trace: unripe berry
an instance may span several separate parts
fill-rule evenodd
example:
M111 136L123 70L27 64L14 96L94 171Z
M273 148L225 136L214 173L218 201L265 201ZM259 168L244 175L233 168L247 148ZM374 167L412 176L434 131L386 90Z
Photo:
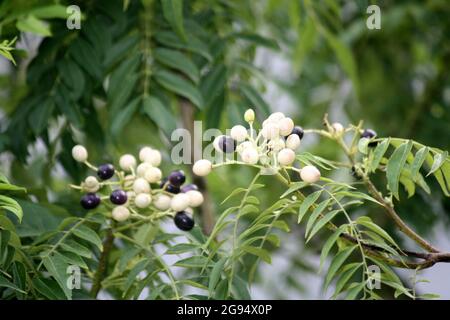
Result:
M241 142L245 140L247 136L247 130L244 126L240 125L236 125L231 129L230 134L231 137L238 142Z
M239 154L243 152L246 148L252 148L254 147L252 142L250 141L246 141L238 145L236 149Z
M318 182L321 176L320 172L316 167L311 165L306 165L308 166L303 167L300 172L300 176L302 180L308 183L313 183Z
M294 134L293 135L289 135L287 139L286 140L286 147L290 149L295 150L300 146L300 139L298 135Z
M128 219L130 215L130 213L129 209L124 206L116 206L112 211L112 215L113 219L119 222L120 222L124 221Z
M333 123L331 126L333 130L333 134L338 137L342 136L342 135L344 132L344 126L343 128L342 124L335 122L337 123Z
M204 198L201 192L195 190L191 190L186 193L189 199L189 206L192 207L197 207L201 205L203 203L204 199Z
M84 162L86 161L88 157L88 153L85 147L81 145L77 145L72 148L72 157L78 162Z
M271 140L268 144L269 148L276 152L280 151L281 149L285 148L285 141L280 138L276 138L278 139Z
M160 169L155 167L151 167L145 172L144 177L147 181L151 183L155 183L161 180L162 176L162 173Z
M120 205L126 203L128 198L126 192L122 190L118 189L113 191L110 196L110 201L114 204Z
M283 166L291 165L294 162L295 158L295 153L293 150L286 148L279 151L277 158L279 163L279 164Z
M168 179L169 181L172 185L180 187L185 181L186 179L184 172L181 170L176 170L178 171L174 171L169 174Z
M144 177L146 172L152 167L149 163L145 162L144 162L142 163L141 163L137 166L136 171L137 176L142 177Z
M286 117L285 116L282 112L276 112L274 113L273 113L266 119L270 122L278 122Z
M254 113L253 109L249 109L245 111L244 118L246 122L251 123L255 120L255 111Z
M150 191L150 186L148 182L143 178L139 178L135 180L133 184L133 190L136 194L145 193L149 193Z
M285 136L289 135L292 131L294 127L294 123L292 119L287 117L282 119L281 119L278 124L280 131L280 135Z
M85 179L84 183L83 188L91 193L94 193L98 191L100 186L98 180L93 176L89 176Z
M185 212L177 212L174 218L174 222L177 227L181 230L184 231L188 231L192 229L194 227L195 223L193 219Z
M155 167L159 166L161 164L162 158L161 153L157 150L151 149L151 150L146 152L145 155L144 161L150 164Z
M199 176L205 176L209 174L211 172L212 168L212 163L208 160L204 159L200 159L202 160L199 160L194 164L193 169L194 174L198 175Z
M103 164L98 167L97 174L100 179L105 180L109 179L113 176L115 172L114 167L112 164Z
M164 194L159 194L161 195L158 195L154 198L153 205L158 209L162 211L164 211L170 208L171 199L172 198Z
M145 162L146 161L145 159L149 157L151 154L153 149L151 147L146 146L142 148L141 148L139 152L139 158L141 162Z
M280 130L277 124L270 122L263 127L263 128L261 132L262 136L267 139L274 139L278 138L280 134Z
M145 208L149 206L152 200L150 195L146 193L141 193L137 195L134 200L134 204L139 208Z
M134 156L130 154L126 154L122 156L121 156L119 160L119 164L122 170L126 171L130 171L136 167L136 160Z
M257 163L259 159L259 155L257 150L253 147L248 147L244 149L240 155L243 162L247 163L248 164L255 164Z
M187 194L183 193L180 193L176 195L171 199L170 206L172 210L178 212L178 211L182 211L189 207L189 198Z
M99 197L94 193L87 193L81 198L80 203L84 209L88 209L87 210L96 208L100 203L100 197Z

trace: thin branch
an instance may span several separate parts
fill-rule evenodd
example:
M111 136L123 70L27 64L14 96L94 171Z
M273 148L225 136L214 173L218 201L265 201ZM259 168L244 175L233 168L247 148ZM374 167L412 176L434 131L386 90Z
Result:
M94 277L93 284L91 291L91 297L96 298L102 286L101 283L104 278L110 251L113 245L114 237L111 227L107 230L107 234L103 243L103 250L100 257L99 261L99 265Z

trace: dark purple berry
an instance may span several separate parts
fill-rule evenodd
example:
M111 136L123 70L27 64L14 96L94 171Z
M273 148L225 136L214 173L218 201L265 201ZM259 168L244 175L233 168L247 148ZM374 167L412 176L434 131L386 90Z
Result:
M375 135L377 135L375 131L371 129L365 129L362 134L361 137L364 138L372 139L373 138L377 136Z
M170 193L176 194L180 193L180 188L179 186L175 186L169 183L169 184L166 185L165 190Z
M81 199L80 203L84 209L88 209L87 210L96 208L100 203L100 197L98 196L94 193L86 193Z
M100 165L98 168L97 174L100 179L105 180L110 179L114 174L114 166L111 164L102 164L104 165Z
M302 127L298 126L295 126L290 134L290 135L295 134L297 134L298 135L300 139L302 139L304 135L304 131Z
M119 205L123 204L127 202L127 195L125 191L119 189L113 191L110 196L110 201L115 204Z
M168 179L173 186L180 186L185 182L186 178L186 177L183 171L182 170L179 170L171 172L168 178Z
M218 142L219 149L220 148L223 152L228 153L232 153L235 151L237 142L232 138L228 136L221 136Z
M192 190L199 190L198 186L194 184L190 184L186 185L181 188L181 192L184 193L185 193Z
M177 212L174 218L174 222L175 224L180 230L187 231L191 230L194 227L195 223L193 219L184 211L180 212Z

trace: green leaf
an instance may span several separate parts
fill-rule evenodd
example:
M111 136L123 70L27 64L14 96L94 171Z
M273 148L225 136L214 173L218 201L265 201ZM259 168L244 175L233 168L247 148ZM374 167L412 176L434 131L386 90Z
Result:
M271 259L270 255L268 251L262 248L249 246L242 246L241 249L242 250L246 252L256 256L260 258L267 263L271 264Z
M30 11L29 13L38 18L45 19L59 18L66 19L69 15L69 13L67 13L67 7L64 5L58 4L54 4L56 5L52 5L40 6L31 10Z
M269 106L257 91L252 87L246 84L240 82L239 87L243 95L248 99L251 104L261 112L261 116L265 117L269 115L270 113L270 108Z
M351 246L346 248L338 253L333 259L328 270L328 272L325 281L325 288L327 288L332 280L334 276L339 269L342 265L347 259L357 246L355 245L356 246Z
M210 295L210 297L215 288L221 277L221 274L223 270L225 264L228 258L227 257L223 257L217 262L216 262L213 268L209 277L208 291L209 291Z
M321 253L320 260L320 262L319 273L321 269L322 270L323 263L324 263L331 249L337 240L340 236L345 230L347 226L346 225L342 225L337 229L335 230L333 234L329 237L323 246Z
M328 205L330 201L330 199L327 199L323 201L312 211L311 215L308 220L305 233L305 238L307 237L314 223L319 217Z
M303 201L299 209L298 222L298 224L300 224L304 216L308 210L317 200L320 196L322 192L322 190L318 190L320 191L317 191L308 195Z
M368 144L369 144L371 140L367 138L361 138L358 142L358 148L359 152L366 155L368 152Z
M387 171L386 176L387 174L388 185L389 189L396 198L399 199L398 190L399 180L401 172L404 167L407 157L412 147L412 142L408 141L400 145L393 153L388 162L387 167Z
M192 103L200 109L203 109L204 104L202 95L199 90L186 80L173 73L166 71L160 71L156 73L155 72L154 76L157 82L167 89L190 100Z
M382 142L378 144L373 153L373 156L370 168L372 172L375 172L379 165L383 156L386 152L388 148L390 143L390 139L389 138L382 141Z
M97 234L96 232L84 225L79 225L79 226L74 229L73 228L73 233L78 237L87 241L95 245L99 250L103 250L102 240L100 238Z
M367 284L363 283L352 283L349 288L351 290L348 290L348 294L345 299L348 300L354 300L364 287Z
M341 210L334 210L329 212L315 224L310 233L306 241L307 242L320 230L337 215L340 211Z
M303 188L309 184L303 181L299 182L295 182L291 184L293 185L287 189L280 197L281 198L283 198L292 193Z
M164 106L160 99L154 96L148 96L143 99L142 104L143 111L147 114L152 121L169 137L173 131L177 128L175 116L173 115L169 106Z
M415 157L413 162L411 166L411 178L413 181L417 181L419 171L423 164L429 152L429 148L425 146L415 153Z
M275 50L279 50L280 48L278 44L275 40L253 33L245 32L242 32L238 33L234 33L230 35L232 37L242 39L253 43L257 45L266 47Z
M199 248L200 247L198 244L184 243L180 243L170 248L164 253L169 255L172 254L179 254L193 251L194 250Z
M448 155L448 153L446 150L445 152L439 153L434 156L433 162L432 166L430 170L426 176L428 177L431 174L437 171L444 163L447 159Z
M92 258L92 252L87 248L77 242L74 241L70 239L65 239L60 245L62 249L63 249L67 251L72 252L80 256L87 258Z
M139 106L140 101L141 101L140 97L136 97L124 107L117 114L113 119L111 123L111 132L112 136L116 138L117 137L121 134L126 125L129 123L133 116L136 112Z
M211 266L211 262L206 257L202 256L192 256L194 257L189 257L178 261L173 265L175 266L187 268L203 268L206 264L207 268Z
M180 71L189 77L194 83L198 83L200 76L200 72L196 65L184 54L180 51L163 48L158 48L154 50L154 57L158 62L174 69Z
M13 199L3 195L0 195L0 208L2 208L13 213L18 219L20 223L22 221L23 213L21 206L19 205L17 201Z
M398 248L398 246L392 237L384 230L380 227L374 223L373 223L369 217L365 216L360 216L362 217L357 218L356 223L365 227L371 230L379 235L385 239L394 246Z
M27 15L26 17L18 19L16 26L20 31L25 32L29 32L44 36L45 37L50 36L53 34L51 32L48 24L32 15Z
M212 61L213 59L210 53L206 44L196 37L190 34L187 35L187 41L185 42L180 39L175 33L171 32L159 32L155 34L155 39L162 44L169 47L178 49L182 49L191 52L196 53L200 55L209 61Z
M53 254L44 258L43 261L44 265L53 278L56 280L63 291L68 300L72 298L72 291L68 288L67 283L68 275L66 274L68 265L63 257L59 253L55 252Z
M33 287L40 293L45 297L52 300L61 300L65 299L65 297L64 293L58 285L56 281L48 279L35 278L31 281L33 282Z
M248 283L236 274L235 274L234 278L232 282L232 290L234 298L240 300L250 300L251 298L250 294L248 290Z
M55 106L52 99L46 99L37 105L36 105L28 118L28 122L35 135L39 136L43 131L45 129L47 129L48 125L49 118L51 118Z
M183 0L161 0L163 12L164 17L169 23L174 30L182 39L186 38L184 29L183 24Z
M342 290L347 283L358 269L362 266L363 266L363 263L354 263L344 272L343 272L336 284L335 293L334 291L334 296L337 296Z
M88 269L88 267L84 260L78 255L72 252L60 251L58 252L62 255L61 256L68 265L74 265L78 266L82 268Z

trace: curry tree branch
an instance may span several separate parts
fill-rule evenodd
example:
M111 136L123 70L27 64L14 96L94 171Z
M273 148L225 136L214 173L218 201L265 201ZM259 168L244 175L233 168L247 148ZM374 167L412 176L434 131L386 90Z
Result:
M103 250L100 256L98 268L94 276L93 285L91 289L91 297L96 298L102 286L101 283L104 278L110 251L113 245L114 237L113 233L111 228L109 228L106 235L105 239L103 243Z

